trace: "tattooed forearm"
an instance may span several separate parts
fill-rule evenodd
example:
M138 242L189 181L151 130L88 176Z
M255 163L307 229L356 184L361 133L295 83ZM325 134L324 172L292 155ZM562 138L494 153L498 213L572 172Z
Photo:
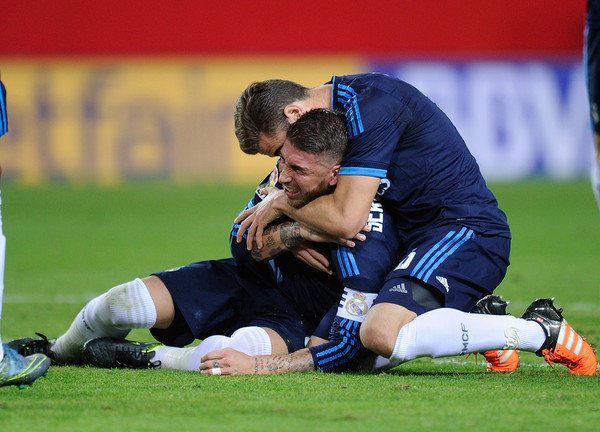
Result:
M267 248L258 249L256 242L253 242L253 248L251 251L251 255L255 261L261 261L267 259L273 258L285 250L280 247L268 247L271 245L267 245Z
M263 233L263 247L259 249L256 242L253 242L251 253L254 260L261 261L273 258L287 250L293 249L305 240L301 233L301 227L299 223L295 222L286 222L267 228Z
M261 261L266 259L270 259L276 256L282 252L283 248L279 246L276 237L278 230L278 226L277 225L266 228L263 233L263 240L264 248L259 249L256 241L253 242L251 253L253 259L257 261Z
M304 241L303 237L301 235L301 231L299 222L292 222L290 223L282 224L280 231L280 237L282 242L288 249L292 249Z
M305 349L294 353L282 355L262 356L255 357L255 364L254 373L262 375L265 374L288 373L314 371L315 369L313 360L309 350Z

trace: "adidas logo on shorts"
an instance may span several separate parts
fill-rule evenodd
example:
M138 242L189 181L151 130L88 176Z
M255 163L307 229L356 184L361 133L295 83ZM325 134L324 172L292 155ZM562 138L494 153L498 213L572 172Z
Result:
M399 284L401 285L396 285L389 289L389 292L399 292L405 294L408 292L404 283Z

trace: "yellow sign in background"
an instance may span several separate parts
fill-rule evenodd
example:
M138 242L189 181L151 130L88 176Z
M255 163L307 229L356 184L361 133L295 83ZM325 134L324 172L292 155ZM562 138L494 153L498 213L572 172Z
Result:
M310 87L324 83L334 75L362 72L361 63L354 57L313 57L309 58L237 57L233 58L71 59L0 59L0 72L7 89L8 121L9 131L0 142L0 159L4 172L3 177L23 184L34 185L53 180L106 184L113 184L129 179L171 179L179 181L215 180L235 183L256 182L272 169L273 160L266 157L245 155L239 149L233 130L233 107L240 92L252 81L274 78L290 79Z

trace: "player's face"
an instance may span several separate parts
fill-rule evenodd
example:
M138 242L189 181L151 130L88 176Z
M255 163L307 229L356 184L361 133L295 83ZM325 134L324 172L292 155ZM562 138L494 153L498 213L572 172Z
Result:
M292 207L298 208L303 206L314 199L331 191L337 182L337 169L339 165L330 166L323 161L316 155L300 151L288 141L286 140L280 152L280 161L279 166L280 170L279 181L284 186L284 190L289 202Z
M259 152L262 154L273 157L274 156L279 156L282 147L286 136L286 132L277 132L272 135L267 135L263 133L260 133L259 138Z

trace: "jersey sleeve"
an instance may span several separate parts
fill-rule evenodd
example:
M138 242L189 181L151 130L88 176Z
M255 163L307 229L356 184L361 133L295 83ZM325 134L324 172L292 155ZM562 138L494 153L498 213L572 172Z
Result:
M348 151L342 162L339 175L361 175L385 178L391 158L402 137L412 120L412 115L407 99L387 92L366 82L351 80L344 84L336 83L334 78L333 101L333 107L346 113L347 126L350 138Z
M402 133L402 129L391 123L388 126L383 124L364 132L356 137L350 139L349 150L342 162L339 172L340 175L358 175L383 178L386 176L390 161L400 137Z

